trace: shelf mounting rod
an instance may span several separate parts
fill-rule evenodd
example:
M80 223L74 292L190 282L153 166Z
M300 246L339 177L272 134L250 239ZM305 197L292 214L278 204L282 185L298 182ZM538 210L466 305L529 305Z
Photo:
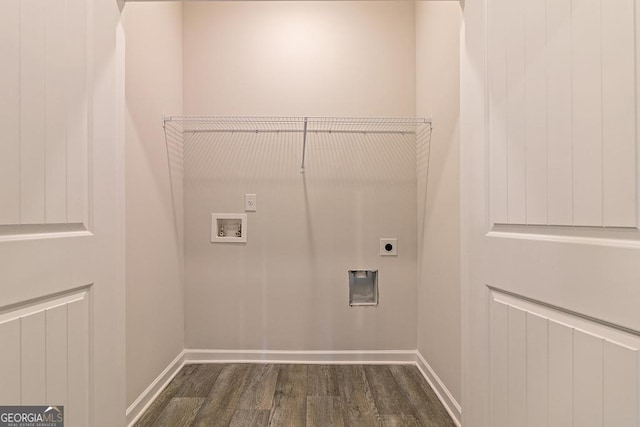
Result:
M304 117L303 139L302 156L301 169L300 173L304 173L305 169L305 164L306 144L307 136L308 118Z

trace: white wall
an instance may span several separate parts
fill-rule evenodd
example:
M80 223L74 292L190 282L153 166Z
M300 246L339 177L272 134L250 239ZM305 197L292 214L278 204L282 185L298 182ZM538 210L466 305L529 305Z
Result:
M258 136L213 142L201 136L185 145L185 198L186 344L188 348L229 349L335 350L346 349L416 349L416 169L415 146L408 141L382 140L366 143L334 137L322 145L310 139L306 175L299 174L301 140L279 139ZM203 2L184 4L185 34L184 43L185 112L189 114L415 116L415 44L413 3L403 2ZM257 193L258 211L249 215L247 245L210 244L210 212L243 212L244 193ZM380 305L376 308L349 308L347 272L348 268L376 268L380 270ZM380 258L378 240L382 237L398 237L400 246L398 258Z
M428 186L424 185L426 177L426 156L418 155L418 225L419 229L418 270L418 350L431 366L457 402L461 402L461 322L459 242L460 235L459 196L459 41L462 13L458 1L418 1L416 5L416 38L417 114L433 116L433 130L428 175Z
M162 128L162 113L180 114L182 107L182 4L164 3L127 3L125 14L126 51L126 202L127 360L127 405L131 404L157 376L184 348L184 318L181 262L182 250L180 232L176 227L173 211L164 135Z
M389 1L372 2L348 1L250 2L185 2L184 64L185 73L185 114L245 115L272 115L413 116L415 112L415 65L413 3Z

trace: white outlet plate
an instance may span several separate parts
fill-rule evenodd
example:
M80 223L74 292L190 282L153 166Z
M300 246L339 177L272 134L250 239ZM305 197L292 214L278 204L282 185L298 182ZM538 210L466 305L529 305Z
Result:
M245 211L256 211L257 209L257 199L256 194L245 194Z
M398 256L398 247L397 238L380 238L380 256Z

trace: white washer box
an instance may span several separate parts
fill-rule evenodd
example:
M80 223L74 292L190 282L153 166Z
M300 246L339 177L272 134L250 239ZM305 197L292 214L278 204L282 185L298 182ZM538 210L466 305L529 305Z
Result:
M211 213L211 243L247 243L247 214L222 213Z

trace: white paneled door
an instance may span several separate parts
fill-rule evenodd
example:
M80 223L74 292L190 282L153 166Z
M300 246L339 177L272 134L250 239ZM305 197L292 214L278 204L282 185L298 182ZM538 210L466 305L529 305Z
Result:
M464 367L463 422L466 426L516 427L521 426L640 426L640 271L638 109L640 11L635 0L480 0L466 2L461 60L462 64L463 221Z
M124 424L124 295L122 127L121 107L123 97L120 18L120 11L116 0L4 0L0 17L0 127L3 131L0 148L0 405L64 405L65 426L118 426Z

